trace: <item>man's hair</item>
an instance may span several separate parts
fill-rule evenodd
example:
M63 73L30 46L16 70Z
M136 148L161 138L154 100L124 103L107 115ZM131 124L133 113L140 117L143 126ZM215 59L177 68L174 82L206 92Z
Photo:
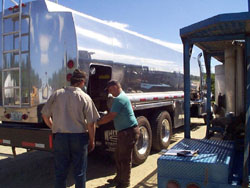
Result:
M78 69L75 69L72 76L70 81L71 83L71 85L76 85L74 84L78 83L82 81L85 81L86 79L86 73L85 72Z

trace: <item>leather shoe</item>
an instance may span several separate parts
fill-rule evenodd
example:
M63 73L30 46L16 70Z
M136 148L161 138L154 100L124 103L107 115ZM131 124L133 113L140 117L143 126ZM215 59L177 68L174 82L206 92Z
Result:
M109 179L106 181L110 184L119 184L119 182L118 178L112 178L114 179Z
M118 188L128 188L130 185L130 183L120 183L115 187Z

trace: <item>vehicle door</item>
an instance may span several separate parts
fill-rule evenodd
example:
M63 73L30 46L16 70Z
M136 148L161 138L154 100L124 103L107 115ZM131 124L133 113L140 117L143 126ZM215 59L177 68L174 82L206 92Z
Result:
M108 81L111 80L112 71L112 67L107 65L93 64L90 65L89 78L87 92L90 96L94 102L98 110L99 111L103 111L107 110L107 100L108 92L104 90L106 86Z

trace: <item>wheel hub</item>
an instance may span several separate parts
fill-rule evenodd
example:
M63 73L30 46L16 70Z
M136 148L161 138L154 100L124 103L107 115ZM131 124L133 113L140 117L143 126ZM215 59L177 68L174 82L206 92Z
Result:
M147 129L143 126L141 126L140 129L140 135L137 143L136 144L137 149L139 154L141 155L145 154L149 146L149 135Z
M165 143L167 143L170 137L170 125L168 120L166 119L165 118L162 122L162 141Z

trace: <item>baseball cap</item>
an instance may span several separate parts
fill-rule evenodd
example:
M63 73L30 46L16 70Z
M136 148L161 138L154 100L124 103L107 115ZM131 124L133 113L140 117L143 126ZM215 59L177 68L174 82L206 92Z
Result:
M109 87L116 85L119 85L119 82L116 80L110 80L107 84L104 90L107 91Z

